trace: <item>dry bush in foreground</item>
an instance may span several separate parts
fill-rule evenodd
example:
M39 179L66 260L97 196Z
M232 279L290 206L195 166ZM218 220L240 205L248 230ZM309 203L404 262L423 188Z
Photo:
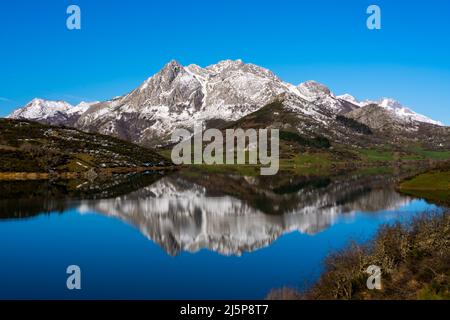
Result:
M426 213L414 218L410 222L398 223L381 227L372 241L364 245L351 244L343 250L330 254L325 261L325 271L317 283L304 293L300 293L292 289L284 288L271 291L266 299L414 299L450 299L450 208L440 212ZM382 271L382 290L369 290L365 284L369 275L364 271L371 265L378 265Z

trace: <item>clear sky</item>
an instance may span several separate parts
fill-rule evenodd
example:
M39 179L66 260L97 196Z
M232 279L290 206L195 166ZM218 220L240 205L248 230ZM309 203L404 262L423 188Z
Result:
M350 93L360 99L385 97L392 97L419 112L450 125L450 0L429 0L425 1L387 0L291 0L179 0L125 0L16 0L0 2L0 116L4 116L35 97L66 100L74 104L82 100L104 100L128 92L157 71L169 60L175 59L186 65L192 63L205 66L224 59L239 59L269 68L284 80L296 84L312 78L327 85L337 94ZM81 7L82 29L70 31L66 28L66 9L72 3ZM381 7L382 29L370 31L366 26L366 9L372 3Z

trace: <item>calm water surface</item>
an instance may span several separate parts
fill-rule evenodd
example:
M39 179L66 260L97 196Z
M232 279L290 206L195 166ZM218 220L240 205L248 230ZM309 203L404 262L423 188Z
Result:
M271 289L286 286L300 288L314 282L321 273L323 260L330 251L341 248L351 240L362 242L372 237L381 224L408 219L423 211L437 209L423 200L400 195L394 190L395 175L348 174L328 177L280 175L275 178L243 177L232 175L180 172L168 175L120 176L111 181L89 182L72 182L61 184L42 182L14 182L0 183L0 298L54 298L59 299L94 298L203 299L263 299ZM70 291L66 289L66 267L73 264L80 265L82 272L82 291Z

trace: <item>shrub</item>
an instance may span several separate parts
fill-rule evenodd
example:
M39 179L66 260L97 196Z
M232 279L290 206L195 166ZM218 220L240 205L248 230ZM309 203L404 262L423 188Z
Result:
M327 149L331 147L331 144L328 138L322 136L318 136L314 138L308 138L301 135L297 133L289 131L280 131L279 134L279 138L282 140L295 142L302 146L312 147L322 149Z

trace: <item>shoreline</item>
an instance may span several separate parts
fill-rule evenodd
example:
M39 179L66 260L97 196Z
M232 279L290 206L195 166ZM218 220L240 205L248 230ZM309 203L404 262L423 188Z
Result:
M61 179L66 180L81 178L89 179L92 175L97 176L110 176L114 174L143 173L141 172L152 171L158 172L163 171L174 171L180 168L177 166L155 166L153 167L135 167L131 168L125 167L108 168L94 169L94 171L76 172L57 172L53 173L43 172L0 172L0 181L16 181L39 180Z
M243 168L259 168L262 166L256 165L235 165L237 164L227 165L223 164L219 165L210 165L203 164L199 165L179 165L163 166L141 167L125 167L103 168L92 168L88 171L76 172L0 172L0 181L16 181L39 180L61 179L65 180L81 178L88 179L99 176L109 176L116 174L141 173L147 171L172 171L189 168L203 170L207 171L212 170L219 172L236 172L236 169ZM431 162L428 160L413 160L411 161L387 162L382 161L376 162L339 162L331 164L319 164L307 163L302 165L290 164L280 164L280 171L293 171L300 174L302 170L308 171L311 170L328 170L329 173L344 170L352 170L376 168L397 168L413 166L424 169L417 173L406 176L401 181L429 171L438 170L448 164L449 160L435 160Z

